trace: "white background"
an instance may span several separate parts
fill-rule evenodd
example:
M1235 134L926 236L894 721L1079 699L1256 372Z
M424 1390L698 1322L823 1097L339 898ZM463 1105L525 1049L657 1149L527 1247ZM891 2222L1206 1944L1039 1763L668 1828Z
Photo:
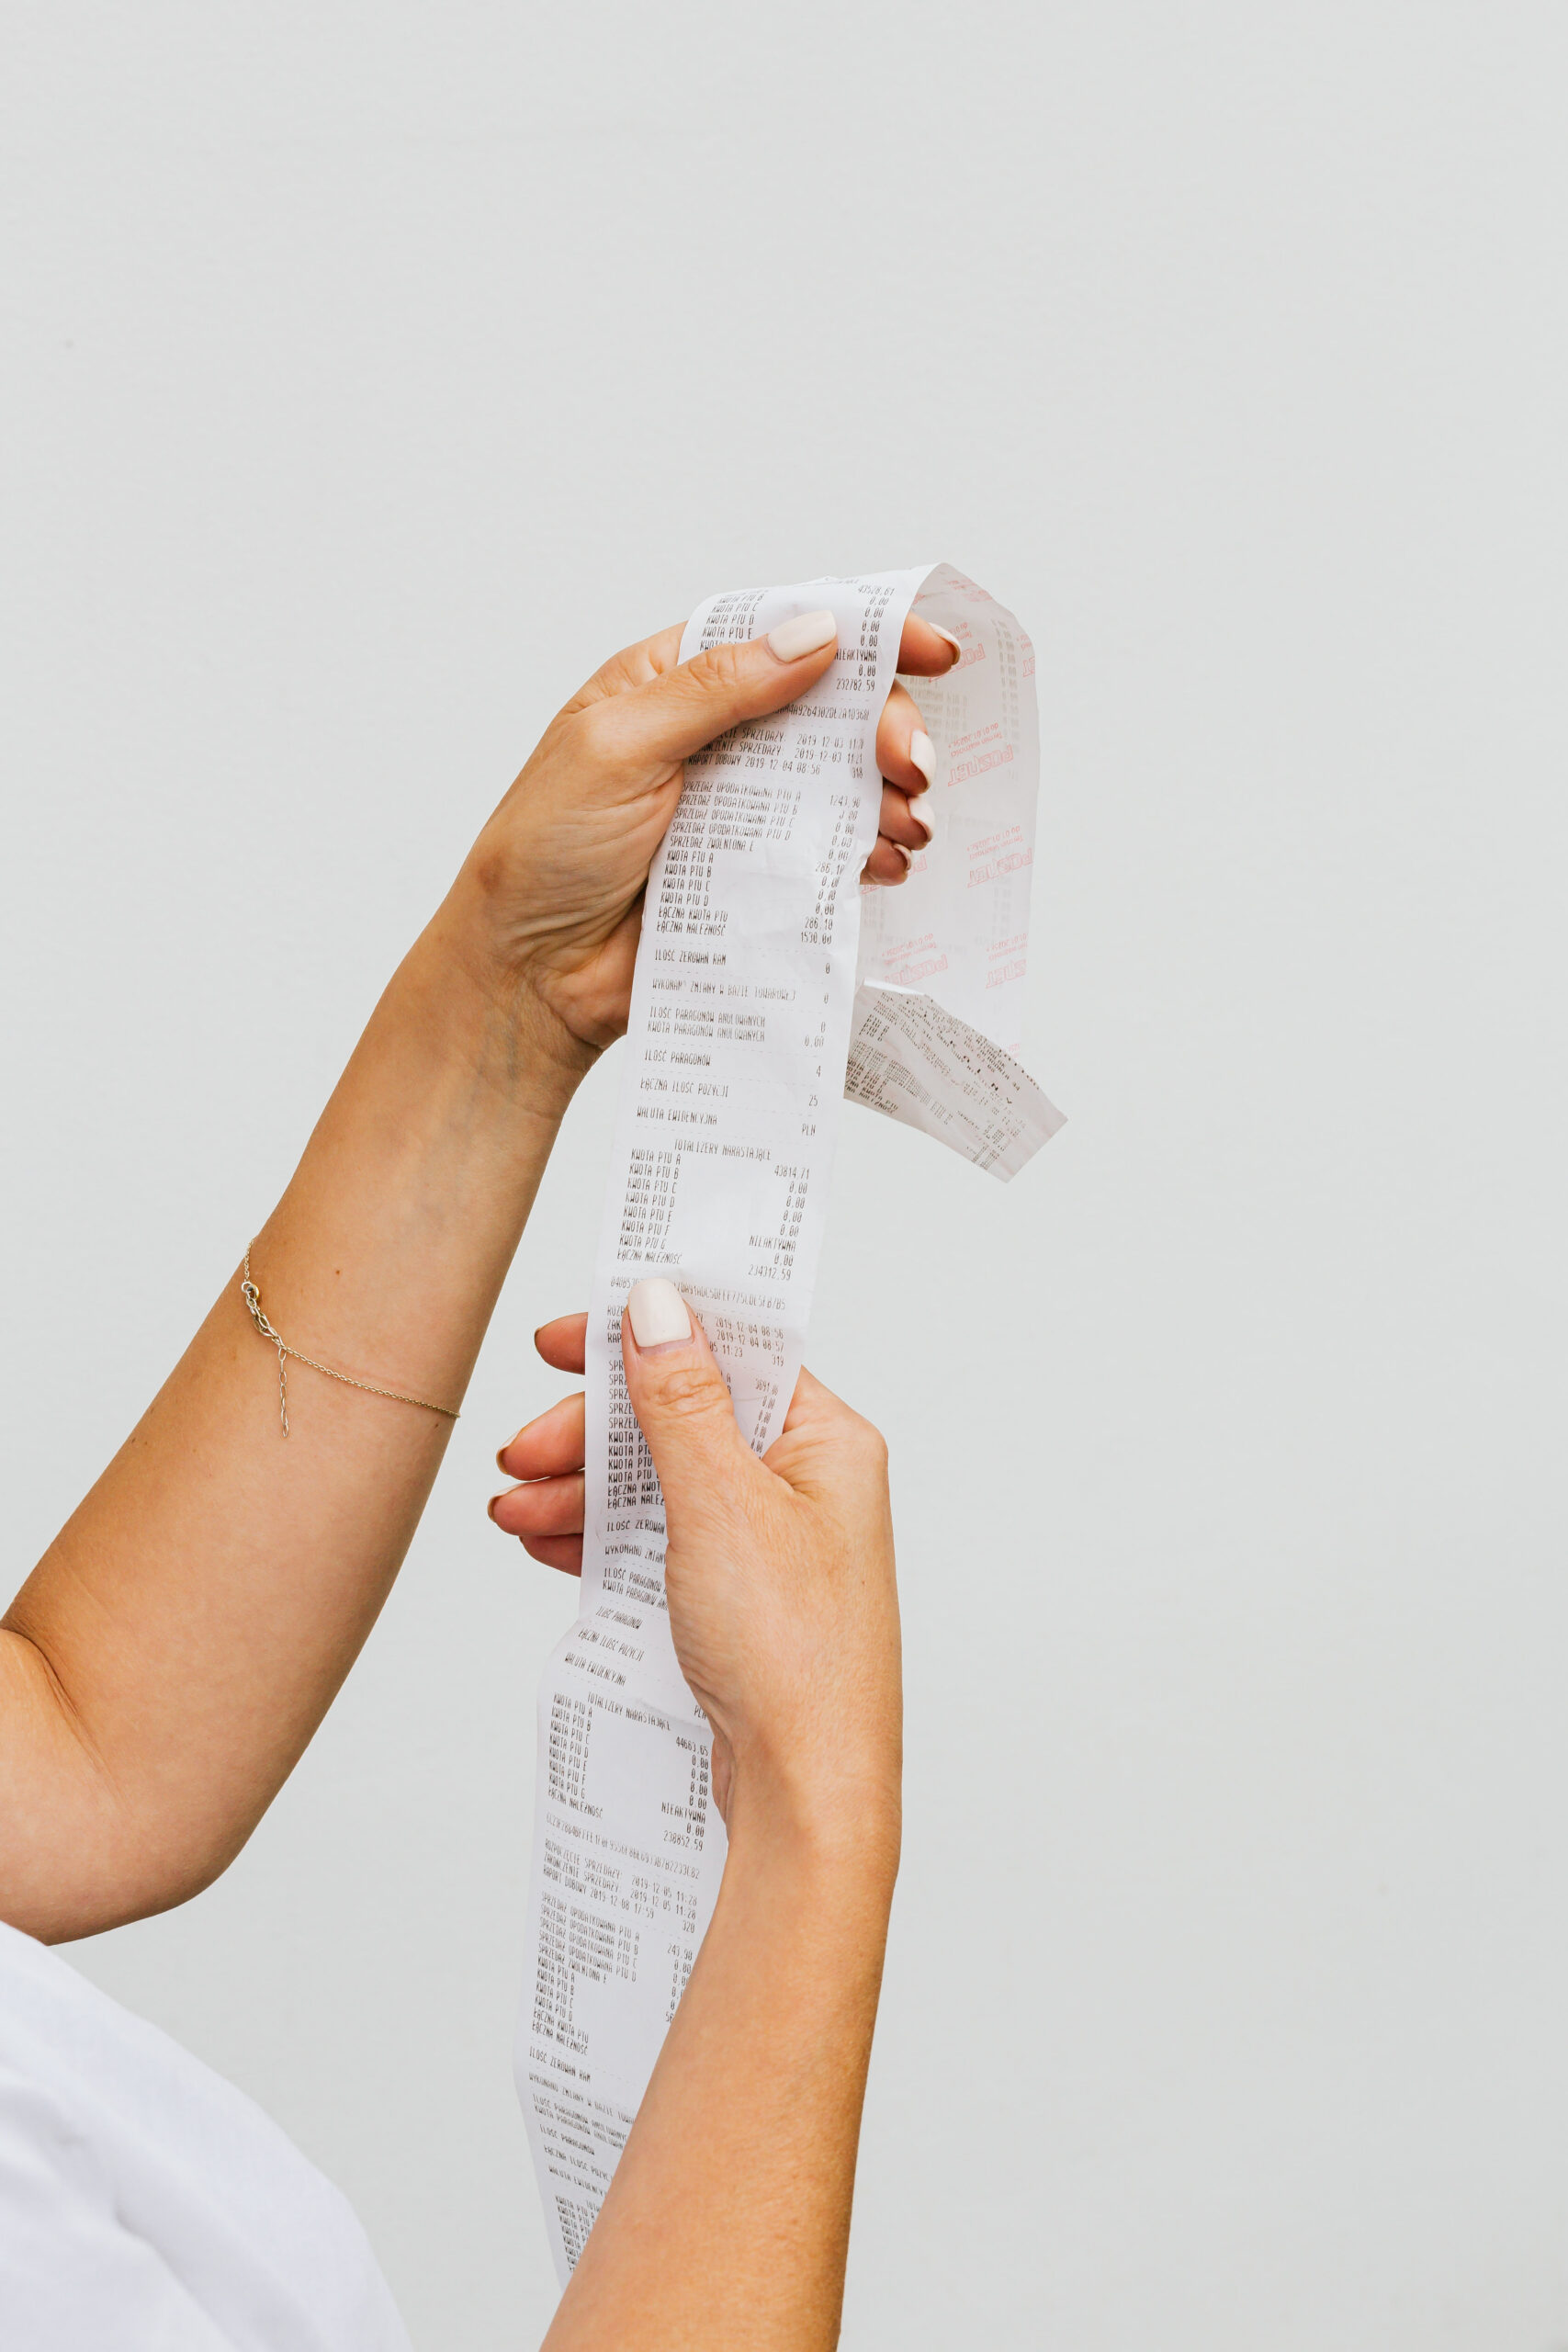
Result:
M552 708L605 653L723 587L950 556L1015 608L1038 641L1045 758L1028 1059L1071 1124L1007 1191L901 1129L848 1114L812 1361L891 1435L908 1641L908 1836L863 2151L845 2341L854 2351L1561 2352L1568 2337L1568 1615L1562 1514L1562 991L1567 27L1558 7L1502 5L582 6L7 2L5 117L5 1455L9 1575L17 1579L123 1435L268 1209L379 987ZM334 1714L241 1861L188 1910L77 1949L84 1969L253 2090L355 2198L424 2352L499 2352L537 2337L554 2297L507 2062L521 1952L535 1678L572 1596L486 1524L493 1447L564 1385L531 1360L534 1322L585 1299L617 1070L611 1056L574 1109L406 1575Z

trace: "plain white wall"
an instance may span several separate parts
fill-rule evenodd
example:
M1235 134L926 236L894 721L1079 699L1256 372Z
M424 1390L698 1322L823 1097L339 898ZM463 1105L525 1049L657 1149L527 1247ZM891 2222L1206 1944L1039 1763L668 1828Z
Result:
M5 1460L13 1579L116 1446L268 1208L379 986L552 708L604 654L720 587L949 555L1014 606L1039 642L1045 761L1029 1059L1071 1125L1007 1192L902 1130L848 1115L812 1361L891 1434L908 1640L908 1838L867 2122L845 2335L852 2351L1557 2352L1568 2342L1568 1604L1562 1500L1565 358L1564 15L1544 5L764 6L7 2L5 117ZM507 2061L520 1965L535 1674L572 1597L486 1525L491 1449L562 1385L531 1359L534 1322L584 1299L617 1072L613 1055L574 1110L411 1563L344 1697L252 1846L220 1885L182 1912L76 1949L76 1963L254 2091L357 2201L422 2347L497 2352L535 2339L554 2300Z

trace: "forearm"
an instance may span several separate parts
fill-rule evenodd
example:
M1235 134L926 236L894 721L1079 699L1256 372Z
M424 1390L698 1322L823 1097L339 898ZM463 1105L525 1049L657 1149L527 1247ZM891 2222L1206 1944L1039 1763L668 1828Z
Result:
M452 1426L443 1414L367 1394L290 1363L290 1434L279 1426L276 1356L254 1330L234 1277L141 1422L39 1566L6 1617L0 1694L0 1906L13 1922L50 1938L82 1934L186 1897L232 1858L308 1742L375 1620L416 1525ZM567 1102L589 1055L569 1052L528 1003L505 1004L448 953L438 917L383 996L278 1207L256 1238L251 1265L270 1319L293 1345L374 1386L457 1405Z
M839 1827L750 1816L740 1808L716 1912L601 2213L547 2339L547 2352L826 2352L838 2339L857 2144L897 1858L897 1823L890 1811Z

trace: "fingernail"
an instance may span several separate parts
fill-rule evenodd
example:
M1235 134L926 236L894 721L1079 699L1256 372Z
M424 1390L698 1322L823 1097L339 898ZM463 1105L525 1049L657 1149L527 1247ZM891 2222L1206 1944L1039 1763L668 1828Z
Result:
M931 739L924 729L917 728L912 734L908 750L908 758L924 777L928 787L935 785L935 750Z
M494 1457L497 1466L504 1475L506 1468L503 1457L505 1453L509 1448L504 1444L500 1450L499 1448Z
M927 626L938 636L953 648L954 663L962 658L963 649L961 642L954 635L933 622L928 622Z
M790 618L767 633L766 642L776 659L786 663L799 660L830 643L836 639L838 628L836 615L831 610L821 610Z
M643 1279L633 1285L627 1299L627 1310L634 1339L639 1351L686 1340L692 1337L691 1316L677 1288L663 1276Z
M906 878L912 867L913 860L913 853L906 844L895 842L891 845L897 851L904 860Z
M495 1506L502 1497L498 1493L491 1498L487 1503L487 1515L494 1523Z
M923 797L916 797L909 801L909 814L925 831L927 847L934 837L934 820Z

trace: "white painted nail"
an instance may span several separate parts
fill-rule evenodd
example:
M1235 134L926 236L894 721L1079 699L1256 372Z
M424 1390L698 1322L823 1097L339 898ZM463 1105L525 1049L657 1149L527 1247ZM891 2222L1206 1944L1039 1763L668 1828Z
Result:
M925 778L928 786L933 786L935 781L935 750L931 739L924 729L917 729L912 735L908 749L908 758Z
M896 842L891 844L904 859L905 877L912 868L914 853L905 844Z
M910 815L925 831L926 840L925 846L929 846L934 836L934 819L930 812L924 795L910 799L909 806Z
M796 616L783 623L767 633L767 645L776 659L786 663L799 660L830 643L836 639L838 627L835 614L829 609Z
M693 1329L688 1309L677 1288L664 1277L642 1279L633 1285L626 1302L633 1335L639 1350L690 1340Z
M960 640L952 633L933 622L928 622L927 626L953 649L955 662L962 657L964 650Z

